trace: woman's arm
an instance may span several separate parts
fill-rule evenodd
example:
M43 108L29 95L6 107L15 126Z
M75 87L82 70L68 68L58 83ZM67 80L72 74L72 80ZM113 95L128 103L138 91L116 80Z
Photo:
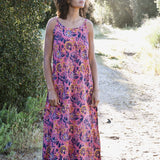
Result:
M53 18L49 19L46 26L45 42L44 45L44 74L46 81L47 85L48 95L49 102L51 106L55 106L59 104L60 104L58 96L55 90L52 78L51 60L52 56L53 40L54 39L53 32L54 26L55 28L56 20L54 16Z
M53 30L54 22L53 18L52 18L48 20L46 27L45 41L44 44L44 74L46 81L48 91L53 90L54 90L54 88L52 79L52 75L51 62L52 54L53 38Z
M89 57L89 61L91 69L93 81L93 87L92 102L91 106L97 106L100 100L99 99L99 93L98 78L97 65L95 56L94 47L94 35L93 24L89 19L87 23L87 24L89 32L88 38L89 40L89 51L88 55Z
M95 90L99 90L98 84L98 80L97 65L95 56L94 47L94 35L93 24L89 19L88 21L88 25L89 33L88 38L89 36L89 54L88 52L89 56L89 60L92 73L93 81L93 89Z

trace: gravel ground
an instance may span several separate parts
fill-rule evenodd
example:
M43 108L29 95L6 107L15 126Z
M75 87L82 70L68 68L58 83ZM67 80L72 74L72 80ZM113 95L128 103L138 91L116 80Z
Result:
M102 56L98 56L97 58L99 62L104 62L98 65L99 78L100 90L100 94L99 115L99 126L101 139L102 155L102 160L160 160L160 101L159 97L160 93L160 77L151 76L137 73L133 73L128 70L124 69L112 69L106 65L109 60ZM108 121L111 120L111 123Z

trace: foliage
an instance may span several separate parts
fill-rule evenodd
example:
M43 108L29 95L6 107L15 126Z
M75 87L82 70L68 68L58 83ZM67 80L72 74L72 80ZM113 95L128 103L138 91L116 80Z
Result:
M153 30L151 34L147 36L149 37L148 38L152 46L156 48L160 48L160 27L157 26L157 29Z
M160 0L103 0L99 1L97 0L93 0L89 2L89 7L87 13L87 18L93 21L94 24L101 24L106 23L111 24L116 27L140 26L143 22L143 19L148 18L155 17L158 15L157 8L160 8ZM40 24L41 28L44 28L49 18L56 15L56 8L53 1L49 0L46 2L49 6L48 10L46 12L45 20L41 23ZM157 2L157 6L156 8L156 4Z
M158 13L157 12L157 8L155 2L154 4L154 0L100 0L102 1L95 0L94 4L95 10L96 14L95 12L96 19L97 21L101 21L103 23L102 19L104 19L107 23L111 24L116 27L120 27L137 26L141 25L143 23L143 19L146 18L156 17Z
M104 24L100 24L102 25L94 25L94 36L95 40L97 37L98 39L102 38L106 38L106 35L112 32L111 31L110 29L111 29L108 25Z
M93 12L94 14L95 9L94 5L90 2L89 1L88 8L88 9L86 13L86 18L91 20L95 25L96 22L96 17L95 19Z
M0 79L0 84L1 84L0 88L1 102L0 100L1 109L4 103L7 103L7 107L11 104L13 106L17 106L20 111L24 104L28 96L36 97L39 93L43 91L45 86L42 66L43 54L42 49L42 45L40 39L41 34L40 33L38 23L42 20L44 16L44 12L46 5L42 0L38 1L12 1L8 0L4 1L0 0L0 8L1 12L0 17L0 25L1 29L0 34L0 52L1 56Z
M108 0L108 5L111 11L112 15L112 22L113 26L121 27L130 26L133 24L132 11L130 7L129 8L130 2L129 0L114 0L110 1Z
M146 20L139 30L140 30L140 31L144 36L146 40L150 43L152 47L156 49L156 48L159 49L160 47L160 17L156 17L158 18L153 18Z
M132 10L133 16L133 22L135 26L139 26L143 23L141 23L142 21L142 19L147 18L156 17L157 13L156 3L155 5L154 0L130 0L130 6Z
M52 17L56 16L56 7L54 1L50 1L52 2L48 1L48 6L47 4L48 8L47 6L44 17L44 20L39 23L39 28L45 28L48 20Z
M28 97L24 110L18 113L16 108L12 106L13 107L9 106L7 110L6 106L8 106L5 104L0 112L0 118L1 116L0 123L0 129L1 127L0 134L0 152L3 153L9 153L14 150L17 151L25 151L34 146L38 143L39 137L38 132L35 136L34 131L39 128L39 127L36 122L38 122L42 120L44 105L45 107L45 99L46 93L44 96L40 96L39 98ZM33 140L34 142L35 144L33 144Z
M146 23L145 21L139 29L138 27L138 31L139 39L142 35L143 39L140 41L143 41L142 45L143 45L139 54L139 59L141 64L142 64L144 72L148 72L148 73L160 75L160 51L159 53L160 45L160 17L156 17L158 18L154 18L146 20ZM144 38L144 42L143 40Z
M155 0L155 2L157 5L157 7L160 14L160 0Z
M107 1L101 2L102 3L98 2L94 1L96 2L89 3L92 4L93 10L92 8L93 13L92 14L94 18L95 19L94 24L102 24L110 21L111 19L111 12L109 7L108 6Z

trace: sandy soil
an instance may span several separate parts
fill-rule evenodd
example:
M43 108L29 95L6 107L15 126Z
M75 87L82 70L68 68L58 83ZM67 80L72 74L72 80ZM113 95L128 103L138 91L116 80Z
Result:
M98 56L97 58L99 62L104 62L102 63L98 63L99 80L100 88L100 94L99 115L99 127L101 140L102 154L102 160L160 160L160 101L159 97L160 93L160 77L156 77L137 73L132 73L125 69L113 69L107 66L107 62L112 61L102 56ZM110 119L112 123L108 123L108 119Z
M160 160L160 87L160 76L154 76L153 71L144 73L144 66L138 62L136 58L135 59L137 53L140 52L142 46L145 45L144 40L137 33L132 30L128 31L119 30L107 35L105 39L95 39L95 47L96 53L102 53L106 56L96 56L98 64L99 81L100 91L100 103L98 107L99 117L99 126L101 142L102 154L102 160ZM108 121L111 120L111 123Z

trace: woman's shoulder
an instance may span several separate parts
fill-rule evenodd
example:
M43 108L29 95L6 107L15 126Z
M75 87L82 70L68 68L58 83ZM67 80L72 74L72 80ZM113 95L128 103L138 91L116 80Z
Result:
M86 18L86 24L89 31L92 31L93 29L93 22L90 20Z
M56 16L49 18L49 19L47 23L50 24L56 24L56 22L57 16Z
M56 25L56 18L58 17L54 16L56 17L51 17L48 21L46 26L46 30L48 30L52 32L54 28Z
M93 22L90 20L86 18L85 18L87 23L90 25L93 25Z
M53 16L55 17L51 17L48 21L46 27L47 28L51 29L52 30L53 30L56 24L56 20L57 16Z

